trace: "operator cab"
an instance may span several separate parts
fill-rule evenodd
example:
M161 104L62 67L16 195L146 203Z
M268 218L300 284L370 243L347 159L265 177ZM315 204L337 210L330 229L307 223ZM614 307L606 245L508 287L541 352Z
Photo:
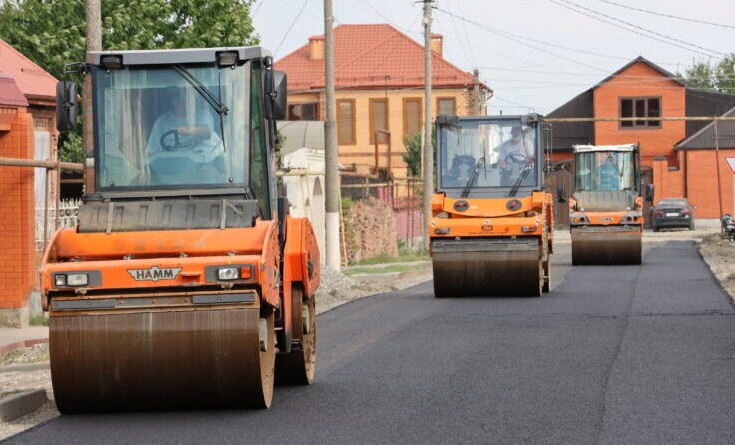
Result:
M637 146L633 144L606 146L587 146L579 145L574 147L576 168L575 191L627 191L636 193L638 189L639 175L636 158L638 154Z
M543 154L541 146L541 127L538 114L528 116L458 117L438 116L437 121L437 191L444 192L449 198L468 198L523 196L528 196L535 190L540 190L543 183L542 176L542 167Z
M276 210L276 188L275 163L272 147L275 137L275 120L283 117L286 98L285 76L272 70L272 60L268 51L258 47L102 52L89 52L86 63L70 64L64 73L90 74L92 80L95 189L85 197L85 202L130 202L124 213L141 216L142 209L132 210L136 202L167 199L176 211L188 212L193 198L203 202L197 213L228 212L225 205L215 209L215 200L228 199L239 209L251 209L262 219L272 219ZM73 129L75 122L73 82L65 80L59 87L59 130ZM161 226L160 221L137 225L138 229ZM184 221L169 228L188 227Z

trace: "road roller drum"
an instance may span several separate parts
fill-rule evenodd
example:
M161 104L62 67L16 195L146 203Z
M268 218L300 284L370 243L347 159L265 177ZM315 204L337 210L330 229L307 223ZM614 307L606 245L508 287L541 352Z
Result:
M532 238L527 240L517 239L434 240L432 244L434 291L436 298L453 297L523 296L541 296L544 275L541 259L541 251L538 239Z
M613 226L601 227L588 227L580 229L573 228L571 232L572 252L572 265L612 265L641 264L642 254L642 237L639 229L632 230Z
M50 338L51 370L55 399L61 413L125 411L146 409L236 408L243 407L261 408L270 406L273 390L275 348L273 328L273 312L267 309L265 314L257 307L195 310L178 308L174 311L164 309L134 313L87 313L76 315L58 315L50 318Z

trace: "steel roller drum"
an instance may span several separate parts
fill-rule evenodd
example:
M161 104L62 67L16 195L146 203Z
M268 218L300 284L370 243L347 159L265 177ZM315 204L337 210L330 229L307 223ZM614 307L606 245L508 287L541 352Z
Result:
M168 409L258 407L269 407L272 398L275 351L272 314L261 320L258 307L208 310L153 311L132 313L63 315L50 317L50 363L55 400L61 413L68 413ZM266 336L261 348L259 328Z
M573 229L571 233L572 247L572 265L629 265L641 264L642 254L642 237L640 231L620 230L592 230L588 229L580 230Z
M496 240L480 239L470 240L435 240L432 244L434 291L436 298L455 297L520 296L541 296L543 276L539 239Z

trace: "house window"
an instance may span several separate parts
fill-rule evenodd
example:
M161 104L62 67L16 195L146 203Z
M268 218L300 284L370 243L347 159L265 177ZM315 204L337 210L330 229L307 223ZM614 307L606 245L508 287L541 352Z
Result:
M411 138L421 131L422 117L422 101L418 98L403 98L403 115L404 137L408 137Z
M337 111L337 119L338 145L355 145L355 99L342 99L336 101Z
M452 116L456 116L456 107L455 98L437 98L437 115Z
M288 120L294 121L297 120L318 120L318 112L317 103L299 103L295 104L288 105Z
M388 103L387 99L370 99L369 103L370 121L370 144L375 144L376 132L380 130L385 131L389 131L388 112ZM387 138L385 134L378 134L378 138L377 140L379 144L387 143Z
M661 122L657 120L648 120L644 118L661 117L661 99L658 97L642 97L640 98L622 98L620 101L620 117L625 118L635 118L638 120L628 121L620 121L620 128L660 128Z

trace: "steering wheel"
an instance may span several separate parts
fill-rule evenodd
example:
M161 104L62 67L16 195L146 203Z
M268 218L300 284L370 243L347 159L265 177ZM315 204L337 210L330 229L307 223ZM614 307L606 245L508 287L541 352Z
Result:
M523 164L527 163L528 159L528 156L522 153L518 152L512 152L514 153L509 153L504 159L506 163L514 163Z
M162 148L167 151L178 151L189 150L194 147L194 139L190 137L183 140L180 137L178 129L175 128L164 133L161 137L159 142Z

